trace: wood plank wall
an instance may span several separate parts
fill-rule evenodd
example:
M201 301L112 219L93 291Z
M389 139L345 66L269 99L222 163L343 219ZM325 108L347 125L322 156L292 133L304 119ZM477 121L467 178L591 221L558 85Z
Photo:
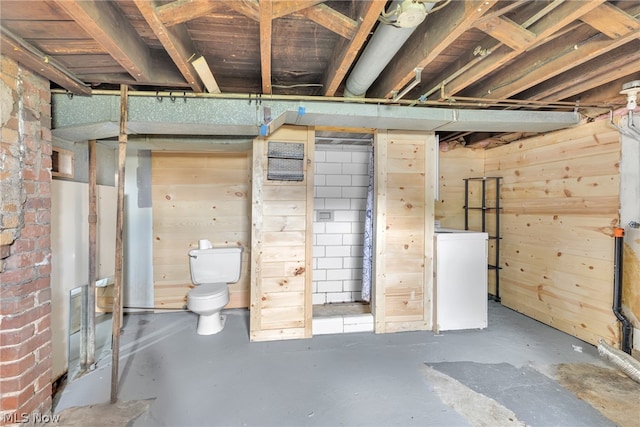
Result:
M614 248L613 229L619 222L619 177L620 145L618 132L602 121L544 135L485 151L485 176L503 176L502 203L504 209L502 213L501 274L501 297L504 305L595 345L601 337L611 343L618 342L618 328L612 309L613 252Z
M433 134L415 132L379 131L374 142L376 185L374 263L375 267L374 298L375 333L430 329L432 325L433 265L434 186L433 171L435 165L436 142Z
M315 132L305 127L283 127L267 138L257 138L254 142L253 154L252 235L253 248L251 261L252 271L251 283L250 336L251 341L263 341L300 338L310 338L312 331L312 262L313 164ZM305 145L303 178L303 182L267 180L267 153L269 141L300 143Z
M484 176L484 150L480 149L475 150L462 148L439 152L438 199L435 206L435 219L440 221L441 227L464 229L464 203L465 197L464 178ZM475 215L470 223L470 228L479 229L480 223L479 217ZM473 203L478 203L480 199L478 192L474 188L472 198Z
M243 246L242 272L239 282L230 285L230 299L229 308L249 307L249 271L251 252L250 234L251 214L250 196L251 152L178 153L168 152L153 152L152 159L153 246L154 303L157 308L183 308L186 304L186 295L192 286L187 251L198 247L198 239L208 239L216 246Z

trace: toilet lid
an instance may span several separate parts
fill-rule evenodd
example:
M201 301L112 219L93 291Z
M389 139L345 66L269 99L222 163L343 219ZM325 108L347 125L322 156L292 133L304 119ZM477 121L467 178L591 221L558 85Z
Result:
M197 286L189 291L189 298L209 298L214 296L221 295L228 292L228 287L226 283L213 283L211 284L202 284Z

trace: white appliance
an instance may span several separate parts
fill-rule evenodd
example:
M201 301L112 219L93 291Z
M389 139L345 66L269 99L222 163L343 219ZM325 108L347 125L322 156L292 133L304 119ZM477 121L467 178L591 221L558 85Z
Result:
M447 330L478 329L487 328L488 321L488 233L442 228L436 228L434 238L435 253L434 320L434 331L438 332Z

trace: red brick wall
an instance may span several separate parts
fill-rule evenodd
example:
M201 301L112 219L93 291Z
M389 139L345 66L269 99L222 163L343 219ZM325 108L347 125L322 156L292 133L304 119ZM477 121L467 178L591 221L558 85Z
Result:
M25 414L50 412L52 388L51 379L51 326L50 321L51 295L50 280L51 262L50 240L51 150L51 114L49 82L5 57L0 56L0 120L2 127L0 150L0 426L21 419Z

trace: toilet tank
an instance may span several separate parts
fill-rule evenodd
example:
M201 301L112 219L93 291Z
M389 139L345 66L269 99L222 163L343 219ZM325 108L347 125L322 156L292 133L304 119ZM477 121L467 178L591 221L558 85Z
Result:
M189 251L189 257L191 277L192 283L196 284L213 283L234 283L238 281L241 273L242 247L222 247L224 248L194 249Z

